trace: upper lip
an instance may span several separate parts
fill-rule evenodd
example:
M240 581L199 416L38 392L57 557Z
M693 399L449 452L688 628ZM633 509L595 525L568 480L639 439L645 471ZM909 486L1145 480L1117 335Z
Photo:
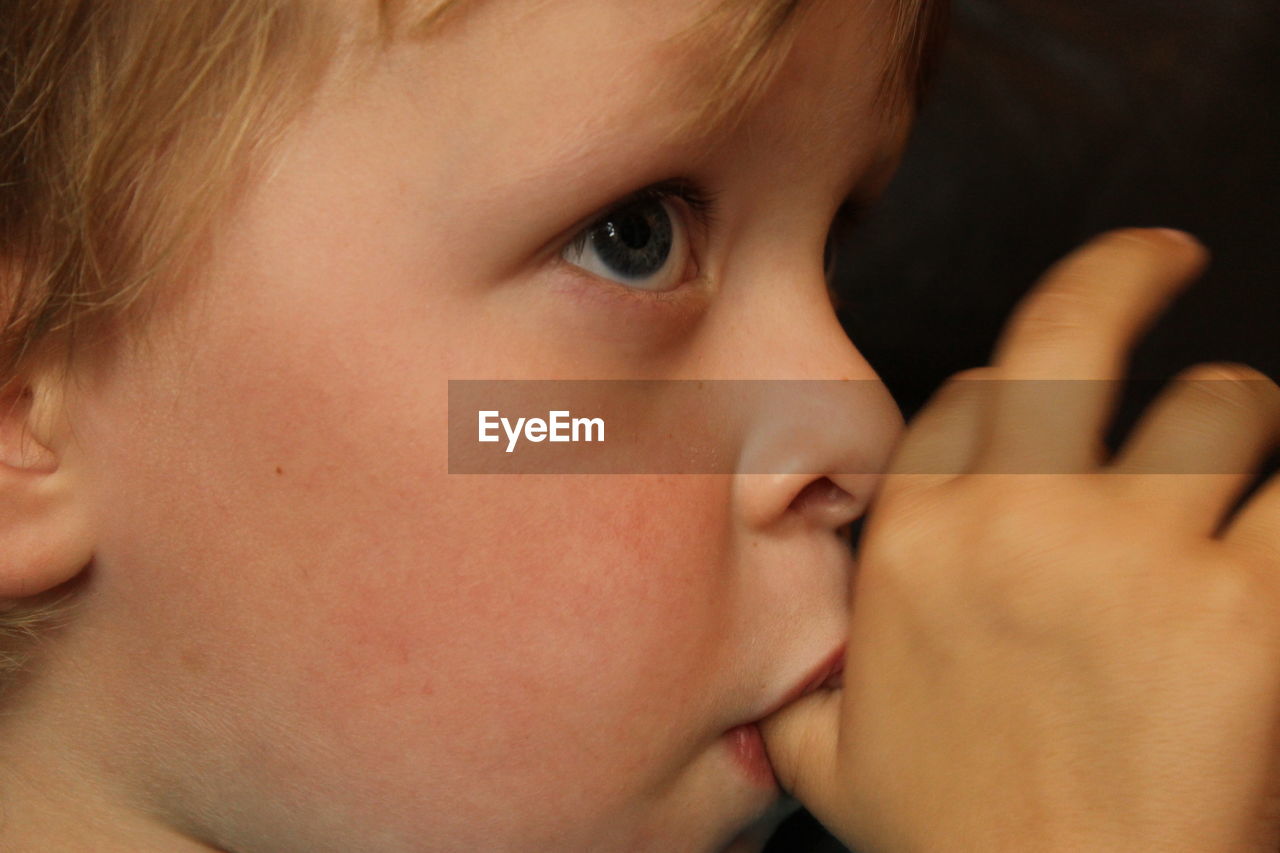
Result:
M815 667L763 713L758 719L763 719L770 716L799 699L824 687L832 688L841 686L846 654L846 644L842 643L820 661Z

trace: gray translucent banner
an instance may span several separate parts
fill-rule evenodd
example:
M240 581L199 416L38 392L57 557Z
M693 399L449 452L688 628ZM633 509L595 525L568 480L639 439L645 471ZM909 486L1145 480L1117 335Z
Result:
M1141 399L1147 408L1115 457L1097 456L1120 473L1173 474L1247 474L1255 472L1275 441L1280 421L1280 388L1270 381L1178 379L1156 384L1133 381L968 379L952 381L906 429L908 445L893 444L895 410L882 383L868 380L449 380L449 472L453 474L805 474L822 475L883 473L887 459L895 471L923 474L996 473L1078 473L1079 448L1098 448L1120 397Z

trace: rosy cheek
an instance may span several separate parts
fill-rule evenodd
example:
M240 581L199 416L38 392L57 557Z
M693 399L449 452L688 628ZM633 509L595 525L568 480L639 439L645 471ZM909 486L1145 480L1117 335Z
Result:
M382 515L378 529L368 531L370 549L381 541L382 565L351 566L330 616L335 631L352 638L353 650L365 648L390 660L403 660L417 643L446 650L464 641L493 647L519 643L522 656L542 652L565 655L590 645L592 636L618 646L617 636L655 630L654 615L661 613L661 623L707 606L714 588L726 581L716 573L716 541L705 532L724 523L722 485L708 481L690 488L691 478L561 477L521 476L437 477L438 488L425 489L419 502L403 502L396 515ZM500 659L482 663L501 670Z
M317 673L320 683L362 685L363 702L431 715L437 736L452 730L455 741L473 739L477 720L493 720L493 738L507 738L506 760L517 760L530 734L583 724L596 732L654 706L655 701L676 704L706 683L705 658L696 654L727 599L723 555L706 531L724 526L724 485L715 478L538 477L530 476L443 479L437 493L449 496L411 515L414 546L394 572L353 572L344 580L340 597L321 619L321 632L335 640L331 666ZM339 716L367 714L369 708L328 709ZM397 523L391 522L381 532L394 537ZM670 712L652 714L656 726Z

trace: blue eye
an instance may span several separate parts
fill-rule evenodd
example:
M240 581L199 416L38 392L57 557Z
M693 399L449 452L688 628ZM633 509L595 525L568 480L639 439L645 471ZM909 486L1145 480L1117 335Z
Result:
M564 259L594 274L634 288L659 291L668 290L679 285L688 262L688 242L668 204L664 199L642 199L616 209L579 234L561 254Z
M711 221L710 200L690 184L680 180L648 188L623 202L582 231L560 252L563 259L595 275L633 288L652 291L673 290L685 281L693 249L685 220L675 208L673 199L680 198L704 226Z

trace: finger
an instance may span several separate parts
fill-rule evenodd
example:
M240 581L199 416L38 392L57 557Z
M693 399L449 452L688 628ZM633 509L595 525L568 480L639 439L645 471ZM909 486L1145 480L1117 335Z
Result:
M1128 493L1147 504L1165 507L1180 527L1210 536L1217 529L1223 517L1251 481L1259 465L1280 441L1280 387L1265 375L1244 365L1200 365L1183 372L1148 410L1108 470L1115 473L1141 475L1122 485Z
M1204 249L1188 235L1159 229L1132 229L1105 234L1058 263L1017 309L997 347L994 364L1003 380L992 414L990 438L979 453L978 469L992 472L1075 471L1094 467L1101 459L1102 431L1118 390L1116 386L1134 340L1177 291L1201 271L1207 258Z
M888 472L899 476L886 481L885 490L903 492L931 487L953 478L968 468L976 452L984 423L983 414L992 395L993 385L992 371L988 368L977 368L956 373L940 388L908 426L890 463Z
M838 809L842 798L837 769L842 690L816 692L788 706L760 722L759 726L769 758L780 786L816 814Z

